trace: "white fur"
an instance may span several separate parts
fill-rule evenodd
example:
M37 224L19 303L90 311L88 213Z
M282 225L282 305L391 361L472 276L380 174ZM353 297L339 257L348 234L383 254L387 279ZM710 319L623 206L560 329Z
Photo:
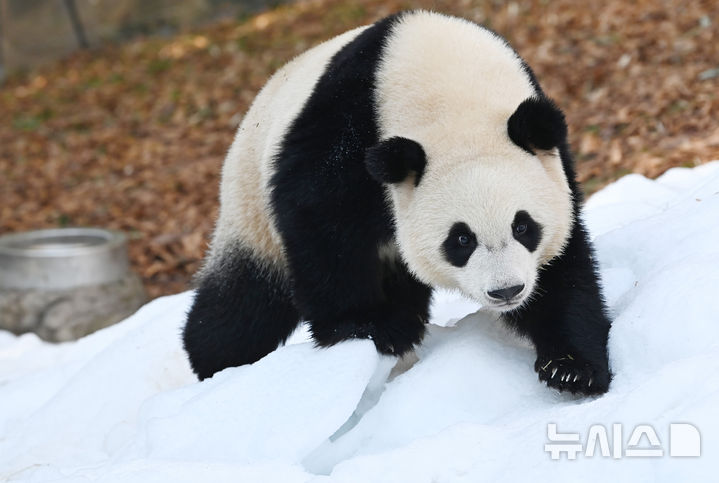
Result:
M506 122L521 102L535 94L529 78L516 54L497 36L466 21L429 12L418 12L403 18L392 31L378 75L377 92L380 127L383 138L402 136L419 142L427 153L428 163L420 184L415 188L413 179L387 188L395 210L398 245L405 260L419 278L429 284L459 289L486 305L493 304L485 295L487 291L522 284L526 286L522 296L531 293L538 268L560 253L568 237L572 219L570 191L557 151L532 156L521 149L508 138ZM443 258L441 246L454 222L466 222L477 236L480 245L464 267L454 267ZM544 227L541 245L531 254L512 237L511 224L517 210L525 210Z
M330 59L334 54L367 27L361 27L345 33L315 47L298 56L275 73L256 97L240 126L223 165L220 193L220 212L212 242L209 263L219 259L224 251L238 242L243 248L252 250L261 259L281 266L285 263L281 239L272 221L270 205L268 184L273 173L273 158L286 131L301 110Z

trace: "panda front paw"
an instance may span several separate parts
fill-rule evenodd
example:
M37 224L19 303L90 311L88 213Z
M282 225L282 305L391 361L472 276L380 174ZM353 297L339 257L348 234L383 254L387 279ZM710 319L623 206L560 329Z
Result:
M343 317L338 320L330 321L312 321L310 326L313 338L318 346L326 347L350 339L371 339L380 353L399 357L410 351L421 342L425 333L425 327L426 321L423 316L406 311L386 309L387 310L375 310Z
M379 324L373 324L372 331L370 337L373 341L378 351L383 354L401 357L406 353L410 351L423 340L425 332L425 326L426 322L422 316L415 314L408 313L406 314L398 314Z
M574 394L596 395L607 393L611 376L606 362L593 364L576 355L568 352L551 356L538 356L535 365L535 370L538 374L539 380L545 381L548 386L563 391L568 391Z

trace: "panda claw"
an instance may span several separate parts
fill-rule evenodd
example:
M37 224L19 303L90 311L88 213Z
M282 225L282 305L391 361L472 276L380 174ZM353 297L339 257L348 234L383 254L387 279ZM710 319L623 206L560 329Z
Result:
M602 370L573 354L566 354L561 357L553 356L539 356L534 365L540 381L544 381L548 386L562 392L568 391L574 394L592 395L606 393L608 384L604 382Z

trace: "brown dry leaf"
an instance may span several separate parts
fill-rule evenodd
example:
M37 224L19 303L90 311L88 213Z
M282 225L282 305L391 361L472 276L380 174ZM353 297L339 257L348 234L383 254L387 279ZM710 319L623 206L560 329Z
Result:
M621 163L622 159L622 151L619 139L615 139L611 141L609 152L609 159L611 163L615 166L617 166Z

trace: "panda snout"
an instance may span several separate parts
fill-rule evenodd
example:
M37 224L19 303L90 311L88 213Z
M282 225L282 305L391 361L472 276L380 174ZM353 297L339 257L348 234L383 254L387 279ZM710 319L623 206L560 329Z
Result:
M524 290L525 286L524 284L521 284L494 290L487 291L487 295L490 299L502 302L509 302Z

